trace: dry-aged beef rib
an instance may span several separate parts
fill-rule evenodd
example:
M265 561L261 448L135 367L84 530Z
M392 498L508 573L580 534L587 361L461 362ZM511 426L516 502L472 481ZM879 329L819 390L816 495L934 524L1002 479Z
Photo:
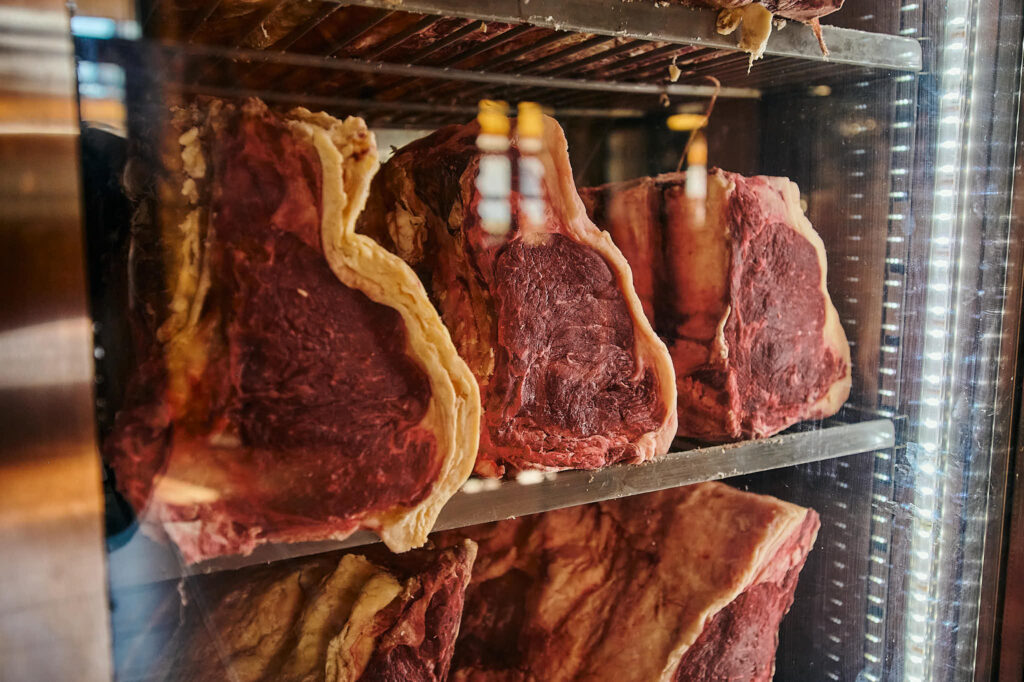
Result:
M475 183L481 156L475 143L479 128L476 124L449 126L398 151L376 177L359 227L405 259L421 273L458 348L480 384L484 415L476 472L494 477L509 469L597 468L615 462L640 462L667 451L675 430L675 393L671 363L664 345L653 333L634 291L628 266L608 235L596 229L587 217L573 183L564 135L553 119L544 120L544 191L547 207L544 224L534 225L520 219L516 194L518 153L513 149L513 225L507 239L491 236L482 227L476 208L479 198Z
M327 555L228 573L187 579L181 590L186 602L182 621L163 658L170 671L166 681L209 682L228 680L238 682L442 682L446 681L463 608L464 596L477 546L468 540L443 551L416 550L400 557L345 555Z
M433 536L442 544L472 537L479 545L452 667L452 681L502 681L618 680L625 682L720 680L767 681L772 677L779 624L792 603L797 580L820 524L816 512L771 497L742 492L716 482L555 511Z
M843 405L850 391L850 348L826 287L826 257L822 241L800 209L798 186L783 177L747 177L715 169L708 176L706 201L686 197L684 173L675 173L583 190L584 200L596 221L619 240L636 276L661 283L658 300L652 301L655 326L669 344L677 378L680 435L714 441L768 436L802 420L832 415ZM625 211L607 207L638 206L645 208ZM663 243L663 255L651 245ZM648 235L641 239L619 235Z
M228 553L247 553L262 542L342 538L359 527L373 529L397 552L423 543L441 506L470 474L478 440L479 402L477 387L415 274L399 259L352 230L378 163L374 139L360 119L340 120L299 109L280 116L253 99L240 107L216 101L178 112L162 156L166 173L138 212L132 244L134 307L141 321L139 339L147 358L131 382L130 395L105 446L121 489L138 512L172 538L188 562Z

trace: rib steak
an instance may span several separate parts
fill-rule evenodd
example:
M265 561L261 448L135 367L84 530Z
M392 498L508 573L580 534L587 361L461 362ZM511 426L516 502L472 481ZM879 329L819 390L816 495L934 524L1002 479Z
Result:
M797 580L820 524L816 512L771 497L742 492L718 483L703 484L560 510L441 534L435 541L457 543L468 537L480 544L452 665L452 682L477 681L575 680L664 681L721 680L768 681L772 677L779 624L791 605Z
M714 169L708 175L706 200L687 197L683 172L584 190L582 194L596 221L619 239L637 277L663 283L656 291L663 292L652 304L655 326L669 344L678 380L679 435L713 441L769 436L797 422L834 414L850 395L850 347L826 288L826 259L823 242L801 211L797 185L782 177L749 177ZM608 210L608 206L644 206L642 210ZM656 243L664 244L663 255L653 248ZM619 235L646 234L643 240Z
M475 183L482 156L476 145L478 124L448 126L397 151L375 179L359 229L402 257L421 274L458 348L480 384L485 416L476 473L496 477L506 470L596 468L617 462L640 462L667 451L675 432L675 390L669 355L646 319L634 290L628 265L609 237L595 228L586 215L572 179L564 136L556 121L546 117L543 130L543 192L547 207L541 224L523 220L517 198L519 149L512 149L512 228L505 239L484 231L477 209L481 198Z
M121 489L143 519L167 533L189 563L226 553L248 553L263 542L343 538L358 528L372 528L397 552L423 543L441 506L470 474L478 441L479 399L476 385L415 275L403 262L352 230L378 163L374 139L360 119L340 120L298 109L281 116L254 99L239 107L214 100L177 112L157 165L160 181L141 195L132 242L133 304L140 322L138 336L146 358L131 382L128 399L104 447Z

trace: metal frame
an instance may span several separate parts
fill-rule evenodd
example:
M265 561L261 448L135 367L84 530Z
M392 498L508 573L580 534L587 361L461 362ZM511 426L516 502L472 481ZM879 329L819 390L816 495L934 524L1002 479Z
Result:
M990 475L977 502L967 508L979 517L978 528L983 539L982 574L976 597L978 625L976 650L965 650L962 656L975 662L975 680L989 680L997 667L1001 584L1012 572L1004 573L1003 559L1008 549L1005 538L1010 522L1009 482L1012 475L1016 417L1021 409L1019 388L1020 338L1024 300L1021 281L1024 271L1024 223L1021 219L1021 203L1012 203L1013 193L1021 179L1021 157L1024 141L1021 114L1021 94L1024 83L1024 9L1020 4L1003 1L998 8L983 5L981 17L992 11L1003 11L998 38L988 45L982 72L995 95L990 127L978 134L977 140L1006 140L1004 144L994 144L985 158L986 172L974 191L985 196L983 215L987 216L985 248L994 251L993 268L984 272L981 288L993 304L999 303L1003 314L994 319L981 309L980 337L982 345L981 368L988 358L995 360L988 376L983 374L979 384L992 387L981 395L993 406L989 414L982 414L982 433L990 434Z
M697 10L673 4L649 2L625 3L615 0L475 0L471 3L460 0L403 0L400 8L404 11L463 17L476 20L518 22L559 30L680 43L727 50L736 50L736 36L722 36L715 29L716 11ZM921 47L916 40L828 26L823 26L823 35L831 54L827 59L823 57L816 39L810 30L790 29L773 33L764 52L769 55L901 70L920 70L922 62ZM344 4L351 4L388 9L395 8L394 0L345 0Z
M510 73L497 73L479 70L400 64L332 56L325 57L295 53L282 53L247 49L200 45L153 45L153 49L163 51L166 57L205 58L220 58L243 62L251 62L375 75L407 76L412 78L493 85L540 88L559 91L570 90L627 94L670 95L697 97L710 97L717 92L719 97L755 99L762 95L758 89L729 87L718 88L708 85L670 84L604 81ZM111 41L121 43L122 48L135 47L132 41ZM394 106L403 106L402 102L390 102Z
M706 76L714 76L724 84L720 97L757 97L763 83L801 85L840 76L847 64L912 71L921 68L921 46L911 38L824 27L833 55L825 60L810 30L800 26L777 32L769 43L768 57L752 66L747 55L736 48L735 37L715 33L715 12L653 2L624 3L617 0L575 0L569 2L501 0L467 3L457 0L414 0L397 6L388 0L319 0L320 6L308 4L309 15L286 35L258 50L244 50L262 22L287 3L279 0L252 11L230 37L220 29L219 2L192 11L154 0L146 16L146 35L160 36L154 17L187 27L183 35L161 37L179 42L180 55L208 58L207 64L184 79L189 85L222 88L237 85L246 90L322 97L329 94L314 80L286 68L274 69L270 79L251 77L264 74L255 64L247 70L235 62L278 62L282 65L355 71L364 75L357 81L363 100L373 103L354 110L339 103L345 113L368 112L371 125L439 126L457 119L445 107L474 105L479 98L531 99L556 108L593 111L601 108L660 110L666 97L700 97L712 94ZM444 25L448 35L411 51L406 42L421 33L435 31L443 16L454 21ZM671 63L682 69L681 83L671 83L667 77ZM466 47L440 59L436 53L443 47L450 50L462 41ZM418 106L400 111L402 101ZM629 96L644 95L642 102Z
M107 680L111 678L110 638L103 538L103 499L93 411L92 329L86 301L77 148L78 121L72 51L66 8L60 0L32 2L0 2L0 42L3 46L0 86L6 106L0 119L0 160L4 165L0 195L0 278L6 299L0 310L0 556L0 679L12 682L44 679Z
M1020 580L1024 573L1024 425L1021 390L1019 381L1001 381L1000 400L1015 401L1014 425L1008 425L1017 438L1011 449L1014 456L1006 458L1006 488L1009 494L1004 503L1006 511L1004 525L991 524L989 548L998 547L1002 550L1001 556L990 550L986 559L989 566L998 565L998 570L990 570L984 585L982 599L999 605L990 615L979 639L986 635L992 647L979 650L978 658L991 657L992 662L986 665L997 675L1000 682L1024 682L1024 580ZM1024 96L1018 100L1017 117L1015 172L1009 230L1009 245L1006 307L1020 312L1024 306L1024 214ZM1014 378L1019 378L1024 370L1024 354L1021 347L1021 336L1019 330ZM1024 63L1022 66L1018 92L1024 91Z
M915 174L921 185L912 214L915 222L910 254L909 309L922 312L907 329L902 379L905 410L909 414L908 451L898 467L897 498L911 543L903 599L905 636L890 674L908 680L989 679L993 671L1006 498L1020 310L1020 225L1008 221L1017 123L1022 30L1020 4L1011 0L971 0L956 3L958 16L947 15L954 3L934 5L924 22L924 34L935 36L925 57L930 75L921 79L922 111L939 113L922 119ZM962 28L962 39L946 41L943 37L952 28ZM946 304L932 303L935 291L949 291ZM941 161L947 149L958 150L958 161ZM921 502L932 490L935 498L928 504Z
M997 585L1000 590L1000 610L995 616L1002 621L999 631L997 668L1000 682L1022 682L1024 678L1024 582L1019 577L1024 575L1024 421L1021 417L1021 389L1019 385L1013 392L1017 401L1014 455L1014 461L1008 468L1008 488L1012 493L1012 498L1008 500L1007 531L1004 537L1005 559L1001 579L990 579L990 585ZM1014 181L1013 205L1010 218L1013 232L1024 233L1024 122L1024 98L1019 102L1018 117L1016 175ZM1015 285L1016 291L1008 291L1008 298L1021 308L1024 288L1024 267L1019 266L1014 269L1020 272L1017 281L1007 283ZM1020 263L1024 258L1024 244L1017 240L1009 258L1010 263ZM1024 353L1018 348L1016 377L1020 377L1024 367ZM1024 75L1022 75L1022 89L1024 89Z

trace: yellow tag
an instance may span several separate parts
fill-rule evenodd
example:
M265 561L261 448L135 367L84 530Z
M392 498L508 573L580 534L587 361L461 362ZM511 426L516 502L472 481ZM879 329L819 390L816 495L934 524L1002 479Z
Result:
M518 106L517 133L519 137L542 138L544 126L542 108L538 103L532 102L520 102Z
M477 120L481 128L481 134L507 136L510 131L510 122L507 114L508 110L508 102L497 100L480 100L478 106L478 113Z
M677 131L686 131L695 130L704 127L707 123L707 117L702 114L691 114L683 113L670 116L667 120L667 125L670 130Z

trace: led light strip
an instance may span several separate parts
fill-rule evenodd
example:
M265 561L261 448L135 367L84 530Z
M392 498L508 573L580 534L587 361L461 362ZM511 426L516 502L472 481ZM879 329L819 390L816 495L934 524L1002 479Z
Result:
M958 251L959 191L966 172L961 170L966 157L962 145L971 124L965 120L969 64L968 38L972 5L970 0L948 0L941 54L933 200L923 332L923 352L918 400L918 416L909 453L914 469L913 512L906 584L906 609L904 679L910 682L923 682L934 678L937 588L944 582L946 571L956 567L944 565L940 550L947 539L942 537L944 479L948 441L945 425L958 366L956 296L962 284L954 279L960 270L956 261Z

